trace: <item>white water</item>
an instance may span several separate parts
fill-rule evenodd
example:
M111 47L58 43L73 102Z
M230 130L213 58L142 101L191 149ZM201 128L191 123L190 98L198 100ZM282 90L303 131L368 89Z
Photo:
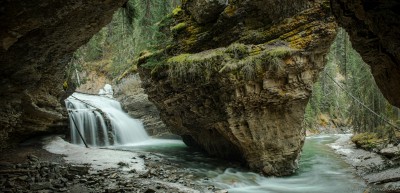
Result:
M89 146L99 146L120 145L136 143L149 139L147 134L143 127L143 125L139 120L133 119L126 114L122 109L120 103L112 99L106 97L74 93L73 95L66 99L66 106L69 112L69 117L71 132L71 143L84 145L78 131L78 129ZM107 128L106 121L98 109L105 113L111 124L111 128Z

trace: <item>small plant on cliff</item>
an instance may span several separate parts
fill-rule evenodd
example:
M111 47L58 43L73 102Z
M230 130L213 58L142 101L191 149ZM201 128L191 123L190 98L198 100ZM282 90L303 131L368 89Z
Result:
M241 59L245 57L249 54L249 50L248 46L247 46L243 44L237 43L233 43L233 44L229 46L226 50L227 51L225 52L230 54L232 58L237 59Z
M266 50L262 52L262 57L265 62L265 65L267 65L268 70L275 72L276 75L281 76L285 71L284 67L285 65L283 58L290 55L294 50L288 47L284 46L280 46L278 47L274 47L271 49Z

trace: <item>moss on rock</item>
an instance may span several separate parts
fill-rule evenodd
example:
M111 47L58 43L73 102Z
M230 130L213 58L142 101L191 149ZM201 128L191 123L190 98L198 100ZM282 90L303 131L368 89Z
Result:
M170 31L177 32L186 28L187 26L185 22L181 22L183 23L178 23L178 24L170 28L172 30Z
M368 150L372 150L381 146L387 142L387 139L382 139L379 134L370 132L364 132L366 133L362 133L356 134L351 138L352 142L356 144L357 147Z
M321 4L329 0L312 3L308 1L282 1L277 8L275 1L248 1L236 0L222 6L202 1L202 5L212 7L200 7L193 1L183 1L182 10L170 22L169 32L173 31L173 40L167 48L156 57L150 57L139 70L150 99L159 107L164 120L176 134L180 134L193 143L211 154L226 157L231 154L236 158L245 159L251 169L263 172L268 175L291 175L297 167L297 161L304 139L301 124L303 113L311 90L311 86L323 64L324 58L335 35L336 25L332 16ZM213 10L208 12L203 10Z

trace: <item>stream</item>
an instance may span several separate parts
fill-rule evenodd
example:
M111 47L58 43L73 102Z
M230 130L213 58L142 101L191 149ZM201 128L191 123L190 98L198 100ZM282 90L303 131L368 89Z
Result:
M155 139L133 145L119 146L114 148L127 151L141 152L152 152L157 154L172 163L177 164L186 169L193 175L196 182L206 186L212 185L218 188L225 189L230 193L306 193L364 193L367 189L366 184L354 174L354 169L342 160L327 144L334 142L339 137L334 135L307 137L300 162L300 168L294 175L287 177L265 177L247 170L234 163L227 163L226 161L208 157L206 154L196 151L187 147L180 140L157 140ZM367 190L370 193L375 191Z
M199 184L203 187L214 187L227 190L231 193L322 193L348 193L379 192L370 190L362 179L356 176L354 169L345 162L328 144L332 143L338 139L340 135L331 135L308 137L305 142L300 162L300 168L294 175L286 177L266 177L248 170L236 163L231 163L227 161L209 157L205 153L191 149L180 140L153 139L149 138L140 121L131 118L123 112L118 102L109 98L76 93L65 101L69 111L71 130L72 142L82 146L82 139L88 142L90 146L101 147L108 149L155 154L165 160L162 164L173 164L179 168L179 174L186 182ZM110 126L106 126L108 120Z

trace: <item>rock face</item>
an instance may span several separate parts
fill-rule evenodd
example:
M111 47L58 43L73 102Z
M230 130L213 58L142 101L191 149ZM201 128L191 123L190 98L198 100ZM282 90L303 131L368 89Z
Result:
M330 13L329 2L325 1L314 2L306 1L229 1L229 4L222 4L218 1L184 1L183 9L175 9L166 29L170 29L175 39L165 49L151 55L146 55L139 59L139 68L143 83L150 100L160 109L161 117L175 134L181 135L186 144L201 148L215 156L245 161L252 170L260 171L267 175L275 175L279 176L292 174L298 166L299 155L305 138L305 133L301 126L305 107L308 101L312 85L325 62L324 58L336 33L336 24Z
M141 120L146 131L150 136L155 137L172 137L170 132L160 118L158 109L153 103L148 100L148 96L144 92L144 90L141 86L141 81L138 75L134 74L124 78L125 79L120 80L118 84L115 89L115 95L116 99L120 102L124 110L132 117Z
M371 70L377 84L383 94L391 104L400 107L400 99L399 95L400 85L400 40L399 36L400 32L400 13L399 15L400 2L395 0L378 1L358 0L353 1L347 0L331 0L332 8L339 24L348 32L353 46L362 57L365 62L371 66Z
M0 50L0 75L1 79L0 94L0 150L13 142L17 142L27 136L36 134L43 131L48 131L50 126L57 120L63 119L63 111L60 100L65 93L63 87L65 68L73 51L86 42L103 26L110 21L114 11L123 4L125 0L111 1L107 0L93 1L82 1L74 0L66 2L58 0L54 1L38 0L40 1L4 1L0 3L0 39L1 43Z

